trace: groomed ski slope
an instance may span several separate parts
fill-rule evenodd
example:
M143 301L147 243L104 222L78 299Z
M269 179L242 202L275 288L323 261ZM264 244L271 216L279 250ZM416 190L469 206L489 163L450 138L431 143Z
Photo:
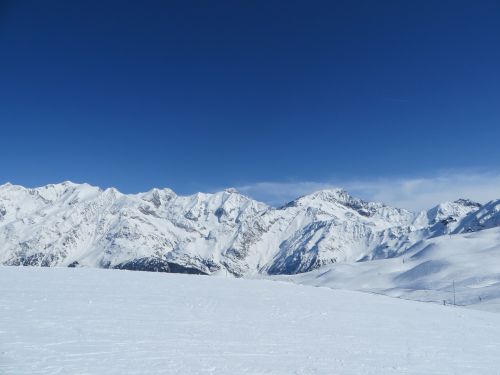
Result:
M91 269L0 267L0 374L329 374L500 374L500 314L404 300L362 293L298 285L278 281L233 279L187 275Z

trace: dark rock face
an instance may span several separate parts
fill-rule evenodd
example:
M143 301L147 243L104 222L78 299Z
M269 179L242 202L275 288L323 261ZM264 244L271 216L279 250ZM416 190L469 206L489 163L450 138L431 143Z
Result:
M221 218L226 214L224 209L221 207L222 208L218 208L214 213L214 214L218 219L219 222L221 222Z
M318 260L316 256L313 256L309 259L305 259L304 254L308 252L304 249L299 249L299 250L285 257L286 258L279 259L272 264L267 271L269 275L278 275L282 274L289 275L300 273L305 271L302 269L312 270L317 268Z
M54 265L58 261L58 257L52 254L37 253L32 255L27 256L21 255L17 257L6 262L5 264L11 266L34 266L49 267Z
M136 271L162 272L169 273L177 273L190 274L207 275L207 274L194 267L189 267L166 261L166 260L158 258L142 258L124 262L111 268L118 269Z
M173 273L193 274L202 275L209 275L206 273L201 271L196 268L187 267L185 266L174 263L168 262L169 270L168 272Z
M321 260L317 255L318 250L316 246L309 250L303 248L288 256L282 259L279 259L272 264L266 272L270 275L293 275L314 270L328 264L335 263L337 259Z
M482 204L473 201L469 199L459 199L453 202L467 207L480 208L482 207Z
M441 220L441 223L446 226L447 225L454 222L457 222L457 219L451 216L449 216L446 218Z

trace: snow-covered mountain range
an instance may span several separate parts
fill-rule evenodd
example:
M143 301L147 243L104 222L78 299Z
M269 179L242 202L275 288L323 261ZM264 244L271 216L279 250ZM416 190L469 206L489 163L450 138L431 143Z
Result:
M249 198L232 189L211 194L199 193L189 196L179 196L169 189L154 189L145 193L126 195L112 188L103 190L95 186L66 182L37 188L29 188L8 184L0 186L0 265L23 265L116 268L138 270L211 274L226 273L237 276L249 276L259 274L294 274L313 270L332 263L363 261L395 257L402 254L420 241L448 234L478 231L500 225L500 199L483 205L467 200L443 203L427 211L416 213L378 203L367 202L353 197L341 189L325 190L301 197L277 209Z

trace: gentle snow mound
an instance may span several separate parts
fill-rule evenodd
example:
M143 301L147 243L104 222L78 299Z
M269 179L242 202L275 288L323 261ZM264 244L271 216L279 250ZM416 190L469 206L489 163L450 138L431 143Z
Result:
M294 276L277 277L303 284L377 293L414 300L461 305L479 309L500 312L500 228L493 228L477 232L442 236L421 241L416 244L398 257L373 261L338 264L325 267L315 271Z

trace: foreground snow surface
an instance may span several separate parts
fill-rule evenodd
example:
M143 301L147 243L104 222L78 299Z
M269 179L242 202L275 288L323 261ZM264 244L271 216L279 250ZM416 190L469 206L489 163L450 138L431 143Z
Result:
M500 314L408 301L363 293L297 285L277 281L232 279L199 276L90 269L0 267L0 374L317 374L498 374L500 370Z

